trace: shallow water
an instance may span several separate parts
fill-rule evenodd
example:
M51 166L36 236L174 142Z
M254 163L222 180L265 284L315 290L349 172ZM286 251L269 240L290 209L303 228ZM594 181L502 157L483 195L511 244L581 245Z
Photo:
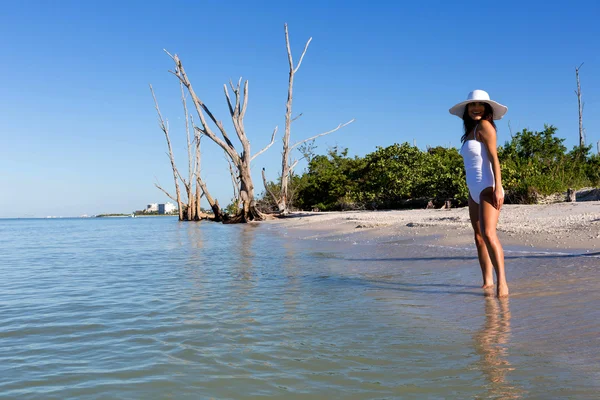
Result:
M507 251L508 276L512 295L508 302L485 297L479 287L480 276L473 250L420 245L402 238L373 241L356 235L302 240L287 238L284 230L270 225L227 226L211 223L180 223L171 218L108 219L0 220L0 398L123 398L286 398L341 398L348 399L387 398L596 398L600 385L600 300L598 295L600 258L587 255Z

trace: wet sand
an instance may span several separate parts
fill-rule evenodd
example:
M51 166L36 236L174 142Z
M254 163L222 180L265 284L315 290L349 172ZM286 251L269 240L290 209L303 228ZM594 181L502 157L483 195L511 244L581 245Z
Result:
M289 218L268 222L283 225L288 231L300 233L304 231L311 231L314 237L325 237L346 234L350 235L359 233L380 239L397 236L423 241L430 241L441 245L464 246L472 244L473 238L467 207L463 208L415 210L331 212L323 213L300 212ZM593 252L600 250L600 201L561 203L542 205L504 205L501 212L498 227L498 234L503 245L541 249L557 249Z
M471 367L482 376L481 386L487 389L482 398L595 398L600 388L600 296L600 201L529 206L504 205L498 228L505 252L510 298L500 300L481 290L481 277L467 209L381 211L367 212L299 213L290 218L267 222L266 226L295 242L300 242L307 252L321 255L324 260L322 268L328 269L331 276L359 277L366 290L378 290L383 300L400 292L406 303L398 311L399 315L414 312L407 304L419 304L418 311L431 346L441 343L458 343L468 336L472 338L471 345L452 345L444 350L447 357L480 357ZM445 360L431 361L430 370L437 370ZM397 360L399 369L405 361ZM436 379L448 379L442 374ZM441 395L448 395L447 387Z

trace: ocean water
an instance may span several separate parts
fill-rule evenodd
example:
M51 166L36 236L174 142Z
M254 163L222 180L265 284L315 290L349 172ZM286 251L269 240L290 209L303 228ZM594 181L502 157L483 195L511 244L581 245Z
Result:
M507 301L485 296L480 287L480 273L473 249L434 246L396 237L373 240L357 236L291 238L284 227L267 224L227 226L210 222L182 223L173 218L98 218L94 219L34 219L0 220L0 398L15 399L224 399L265 398L298 399L466 399L598 398L600 385L600 259L597 254L553 253L507 249L506 259L511 296Z

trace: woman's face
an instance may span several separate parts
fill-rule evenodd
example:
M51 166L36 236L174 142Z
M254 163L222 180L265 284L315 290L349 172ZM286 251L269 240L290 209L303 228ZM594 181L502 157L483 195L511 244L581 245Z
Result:
M467 108L468 114L471 119L477 121L481 120L484 114L485 110L485 103L481 102L475 102L467 104Z

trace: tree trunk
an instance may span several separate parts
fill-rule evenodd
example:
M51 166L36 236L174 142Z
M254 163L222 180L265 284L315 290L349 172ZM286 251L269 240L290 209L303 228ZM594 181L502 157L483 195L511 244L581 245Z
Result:
M241 158L242 161L238 167L240 183L240 199L242 203L242 206L238 214L231 219L231 222L246 222L264 220L264 215L257 209L255 200L254 199L254 188L251 175L249 152L244 151ZM245 150L247 146L249 151L249 142L246 140L241 140Z
M208 191L204 182L197 176L197 183L202 190L206 199L214 213L214 220L217 222L221 222L223 219L223 215L217 200L213 199L213 198Z
M184 112L185 124L186 136L187 140L188 162L188 180L186 184L186 190L188 202L187 207L187 220L191 221L195 220L195 201L193 185L194 180L192 167L193 163L192 150L192 145L190 136L190 132L188 115L187 104L186 104L184 88L183 84L180 82L181 99Z
M200 200L201 200L201 190L199 186L200 185L196 185L196 192L195 196L196 200L195 202L196 208L195 215L196 213L195 220L199 220L206 217L202 212Z
M329 134L352 122L353 120L339 126L332 130L312 137L290 145L291 127L291 123L302 114L292 120L293 87L295 74L299 69L311 41L312 37L306 43L297 65L294 66L289 37L287 24L284 24L285 38L288 57L289 70L288 91L286 106L285 123L285 130L283 139L281 179L281 184L279 194L279 198L275 202L280 213L283 215L289 214L290 199L289 194L289 180L292 172L298 161L291 162L290 157L290 153L294 148L303 143L321 136Z
M190 188L188 192L188 208L187 219L188 221L192 221L196 220L196 216L195 211L196 211L195 202L195 196L193 190L192 184L190 182Z
M577 88L576 94L578 99L579 123L579 139L580 147L585 147L585 135L582 122L583 105L581 97L581 90L579 76L579 70L583 64L583 62L579 67L575 68L576 72Z
M283 139L281 183L279 198L276 203L280 213L284 215L288 213L288 190L290 171L291 166L290 161L290 138L292 118L293 86L295 74L298 70L309 45L313 37L310 37L306 44L297 66L294 66L288 32L287 23L284 26L289 68L288 92L286 104L285 129Z
M195 220L198 220L209 217L201 211L201 198L203 193L205 193L201 188L199 183L196 181L195 205L196 211L196 215ZM197 181L199 176L200 170L200 157L199 144L197 147L196 163L195 172L196 179Z
M161 113L151 84L150 88L155 104L155 108L157 112L159 119L159 124L161 128L165 135L168 147L169 152L169 156L173 174L176 191L176 200L178 205L178 209L179 219L181 222L184 218L181 197L180 189L178 179L179 174L176 166L171 144L169 134L169 129L167 124L165 124L164 120Z
M195 161L194 172L193 176L195 177L196 183L195 205L196 207L196 220L208 218L208 215L204 214L201 209L201 202L202 192L200 186L197 181L200 175L201 157L200 147L201 141L201 136L194 131L195 149ZM193 127L193 119L190 115L190 121Z

